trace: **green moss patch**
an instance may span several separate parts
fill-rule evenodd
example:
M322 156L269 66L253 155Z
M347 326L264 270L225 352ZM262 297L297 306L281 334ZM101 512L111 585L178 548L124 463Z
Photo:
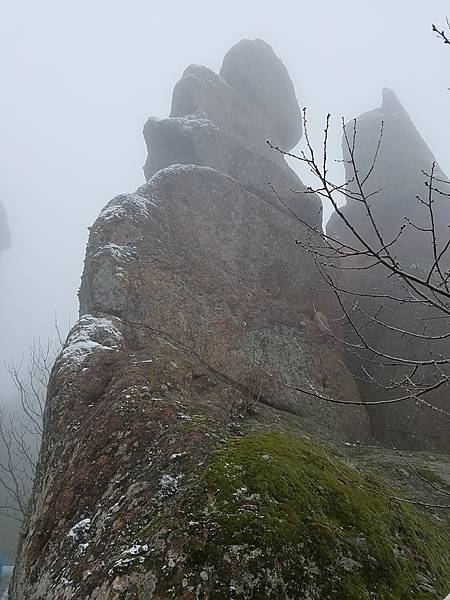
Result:
M202 589L200 597L213 599L240 598L395 600L443 599L450 589L450 538L444 519L439 523L404 503L390 499L393 495L371 476L360 473L330 451L317 444L279 434L264 433L230 440L221 447L193 490L185 496L179 513L183 518L178 531L188 542L184 550L183 573L183 589Z

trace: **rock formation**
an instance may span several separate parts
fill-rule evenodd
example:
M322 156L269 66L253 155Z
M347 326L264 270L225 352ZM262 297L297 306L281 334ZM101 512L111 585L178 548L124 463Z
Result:
M1 202L0 203L0 251L8 248L11 242L10 232L8 227L7 222L6 212Z
M368 417L363 407L320 401L307 391L325 391L338 401L359 402L358 389L329 337L316 326L312 289L317 276L311 258L292 242L305 233L267 186L268 180L306 220L320 219L320 202L309 194L294 194L290 188L304 189L280 154L269 149L266 140L289 149L302 135L298 106L288 72L267 44L258 40L240 42L226 55L220 76L201 66L190 66L175 87L170 118L149 120L143 129L149 152L145 170L148 182L134 193L116 197L101 212L90 233L80 293L80 316L55 364L48 391L42 449L29 513L20 544L11 593L13 599L131 600L137 598L239 598L348 597L348 588L376 590L391 585L404 592L419 571L440 591L443 586L444 558L431 565L421 546L412 540L412 517L381 519L382 527L369 532L368 519L373 510L369 495L355 493L364 478L339 458L298 436L302 432L334 442L368 440ZM435 547L445 544L438 533L419 524L420 537ZM341 560L352 566L360 555L370 574L342 573ZM404 553L411 543L414 557L395 571L394 548ZM393 572L380 571L378 549L387 546ZM399 537L398 522L408 531Z
M193 65L187 68L174 90L170 117L166 119L150 118L144 126L144 135L149 153L144 169L147 180L160 170L172 164L192 164L210 167L235 179L249 192L284 211L284 207L275 198L269 182L290 206L301 206L302 218L315 223L321 221L321 205L317 198L304 194L295 194L292 190L301 191L304 186L279 153L269 150L266 140L288 152L300 140L302 129L300 111L293 86L285 67L266 43L260 40L244 40L231 49L225 57L220 76L203 66Z
M393 91L385 88L382 95L382 106L357 118L356 145L358 167L361 173L368 173L372 164L382 125L383 129L380 149L371 175L366 184L365 190L368 195L377 190L382 190L372 199L372 210L375 221L379 223L384 237L388 240L394 240L402 224L408 225L408 220L417 224L428 222L427 209L416 198L418 194L425 200L427 191L423 183L436 160ZM431 257L431 244L428 234L409 226L394 246L396 256L406 264L428 264ZM375 233L364 208L358 201L348 201L343 213L351 215L352 221L359 232L370 240L375 240ZM435 195L435 209L437 217L436 230L438 235L447 241L450 219L450 202L445 197ZM349 240L353 237L341 223L340 218L335 215L330 219L328 230L334 230ZM435 177L448 180L436 163ZM350 179L353 175L351 166L346 162L346 177ZM353 133L353 123L347 123L347 129L350 140ZM343 141L344 162L348 160L348 151Z
M168 465L157 476L158 464L179 448L199 443L198 463L211 445L202 426L187 426L205 404L208 408L208 419L234 426L234 414L262 405L300 416L308 430L343 439L367 439L368 425L365 409L326 403L287 388L280 381L328 391L337 398L358 400L357 387L342 370L338 353L315 325L312 290L315 275L312 261L292 241L302 233L266 184L269 180L281 193L303 186L279 153L270 149L265 140L290 148L302 135L298 104L287 71L268 45L260 41L244 41L233 48L223 62L222 77L203 67L190 66L175 87L170 119L149 119L143 131L150 151L145 170L149 182L132 194L117 197L105 207L91 230L80 294L80 318L54 368L47 402L45 432L30 524L19 554L19 567L14 589L17 597L54 598L75 586L83 598L111 598L114 576L107 575L117 557L110 546L112 531L117 541L125 534L127 515L111 529L108 514L99 505L121 505L127 475L154 461L155 478L162 477ZM91 518L100 535L88 552L112 553L91 577L75 573L60 553L72 525L83 516ZM288 193L306 219L320 218L320 203L309 195ZM156 492L153 482L130 482L125 492L130 503L143 502ZM278 83L276 98L264 89L268 81ZM100 509L101 527L92 515Z
M424 184L436 160L392 90L384 89L381 107L358 117L356 128L356 156L358 168L362 178L371 169L382 123L383 129L380 149L372 172L365 186L365 193L370 196L371 211L383 240L388 244L399 237L390 247L391 253L405 270L419 276L426 275L433 261L432 239L430 233L423 230L430 227L428 208L416 198L427 199L428 191ZM383 267L360 270L370 262L360 257L352 262L346 261L346 267L355 266L359 270L346 270L341 273L343 288L367 295L372 294L379 297L358 297L359 306L369 314L378 314L381 321L398 328L395 332L375 324L364 327L364 335L368 344L389 355L418 360L430 358L430 352L450 356L450 345L447 340L433 341L402 335L399 330L415 331L419 334L439 335L442 331L442 319L434 319L431 310L416 304L392 302L385 296L397 296L402 292L396 280ZM374 439L384 444L424 450L450 451L450 437L448 431L448 419L425 405L412 400L408 402L370 409L371 431ZM379 246L374 228L362 203L349 199L342 212L359 233L375 247ZM362 371L359 359L349 355L348 362L353 372L359 376L361 394L366 401L373 401L401 396L398 388L390 391L371 383ZM435 193L434 197L435 229L438 248L443 248L449 236L450 204L448 197ZM334 213L327 227L327 232L345 243L358 245L353 234L338 215ZM368 352L365 368L375 379L387 386L394 375L379 364L384 361ZM448 388L444 387L423 398L439 408L448 409ZM344 138L343 147L347 181L353 177L347 146ZM448 181L437 164L434 175L441 180ZM347 128L349 139L353 136L353 123L348 123ZM424 373L430 384L433 380L432 371ZM395 376L400 379L400 372L406 374L406 370L399 369ZM353 181L348 188L353 192L356 185Z

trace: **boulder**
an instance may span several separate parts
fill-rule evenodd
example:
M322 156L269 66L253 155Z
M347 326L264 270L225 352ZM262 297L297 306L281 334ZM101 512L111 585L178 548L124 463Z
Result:
M294 88L286 67L276 55L270 45L260 39L252 40L245 39L231 48L225 56L221 67L220 74L235 90L252 103L260 107L265 113L272 123L283 150L288 151L296 146L302 136L302 127L301 112L299 108Z
M351 407L347 410L295 393L269 377L265 371L293 385L300 380L322 388L322 379L331 372L329 392L339 397L354 396L353 382L341 370L339 360L315 326L312 289L315 273L310 258L292 242L298 232L298 225L294 220L246 190L230 177L207 167L176 165L160 171L145 185L132 194L118 197L105 207L91 232L87 255L87 263L80 290L80 312L113 315L131 326L151 326L176 339L186 347L195 349L211 367L236 380L260 380L275 405L320 422L326 428L356 438L365 435L364 413Z

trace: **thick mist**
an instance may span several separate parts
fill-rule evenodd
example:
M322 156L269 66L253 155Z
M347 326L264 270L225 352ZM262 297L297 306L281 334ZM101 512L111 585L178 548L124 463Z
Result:
M340 159L340 117L351 118L380 105L382 87L393 88L445 171L450 173L450 154L445 134L450 124L449 51L431 32L431 22L444 23L448 4L442 0L427 5L418 1L362 3L355 0L277 3L262 1L215 3L201 1L162 3L144 1L82 0L74 4L48 0L40 2L19 1L2 3L0 25L0 85L0 198L7 211L12 237L12 248L0 254L0 364L12 358L18 360L34 339L53 337L55 314L63 336L77 317L77 294L89 226L105 203L116 194L131 191L144 182L142 167L147 151L140 131L149 114L166 116L172 88L188 63L200 63L217 70L225 51L239 39L260 37L269 42L288 68L302 106L308 107L312 137L318 145L326 112L334 116L332 147L335 159ZM0 370L0 397L11 397L12 390L4 367ZM311 180L300 163L293 165L305 182ZM336 164L334 177L342 177L340 165Z

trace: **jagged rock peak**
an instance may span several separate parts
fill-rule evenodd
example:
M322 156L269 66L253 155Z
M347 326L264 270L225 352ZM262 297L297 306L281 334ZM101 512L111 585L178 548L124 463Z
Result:
M170 117L181 117L196 114L201 114L213 122L223 125L224 117L231 114L238 121L242 111L246 112L246 127L260 130L262 121L273 142L282 144L284 150L290 150L298 143L302 134L301 113L296 96L294 87L286 67L277 56L269 44L261 40L249 40L245 39L232 47L224 57L219 76L209 68L199 65L190 65L184 72L174 91Z
M233 88L251 101L263 108L274 124L277 133L284 150L291 150L299 141L302 134L301 113L296 96L293 84L285 66L275 53L269 44L259 39L252 40L244 39L230 49L224 58L220 74Z
M0 203L0 251L6 249L10 246L11 240L10 232L8 226L7 221L7 217L6 212L1 202Z
M382 88L382 101L380 107L362 114L356 119L358 132L357 141L358 160L360 168L367 168L373 159L375 148L380 135L381 127L383 121L383 131L380 152L377 159L376 170L383 169L393 171L391 167L394 161L401 169L396 171L402 179L395 177L390 179L397 189L399 185L403 186L408 183L410 176L416 185L417 174L421 175L421 169L429 170L435 158L428 146L419 133L413 121L395 93L390 88ZM344 139L343 144L345 158L347 158L346 143ZM352 131L353 121L347 124L348 131Z
M390 208L388 212L380 215L380 219L386 223L386 227L397 226L411 210L416 210L416 195L423 193L423 172L429 173L432 165L436 159L398 98L390 88L384 88L382 92L382 101L380 107L364 113L357 118L356 155L359 170L364 173L371 169L377 144L381 137L381 143L372 174L366 185L366 192L381 188L381 192L374 201L378 207ZM353 176L352 165L346 161L346 176L349 181ZM347 142L344 136L343 143L344 160L348 158ZM435 173L440 177L447 179L437 164ZM348 134L352 135L353 121L348 126ZM384 128L381 135L381 123ZM355 203L349 201L349 206Z
M179 543L165 538L166 520L153 517L168 508L185 519L182 502L218 451L217 442L264 427L298 424L298 431L340 441L369 440L369 422L354 381L342 368L341 357L328 337L316 327L314 290L318 275L312 257L292 241L307 233L295 218L275 204L268 180L293 208L320 219L320 199L290 191L303 185L281 155L267 147L266 138L282 144L273 120L272 99L265 96L262 107L208 68L191 65L175 87L170 119L149 120L144 131L149 150L148 182L133 193L119 196L110 201L91 228L79 296L81 315L56 362L49 386L38 474L13 577L11 600L34 599L132 600L136 598L217 597L230 590L229 575L221 581L207 565L199 573L200 585L183 574L191 572L192 537L184 536L187 545L176 549L177 573L165 566ZM324 390L339 403L327 402L294 389L299 381L310 389ZM267 597L258 584L261 593L245 587L242 596ZM258 69L254 68L252 89L257 96ZM237 577L244 579L248 570L243 573L239 557ZM257 572L270 568L263 550L264 562ZM272 86L284 79L267 76Z
M394 91L389 88L383 88L382 93L382 99L381 110L386 113L396 113L407 114L403 106Z

